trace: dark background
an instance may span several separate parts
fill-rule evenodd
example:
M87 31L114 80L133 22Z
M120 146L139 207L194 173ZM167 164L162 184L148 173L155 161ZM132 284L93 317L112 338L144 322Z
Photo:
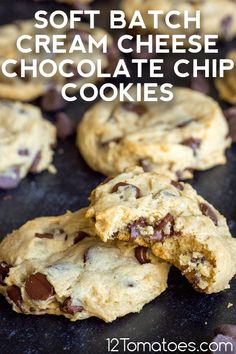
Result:
M110 324L106 324L100 320L94 318L79 322L73 323L62 317L44 316L26 316L14 313L2 296L0 300L0 354L19 353L60 353L64 352L85 354L90 353L102 354L107 352L107 345L106 338L121 337L127 337L134 341L161 341L163 337L168 341L194 341L198 343L210 340L214 329L219 323L236 323L236 304L228 310L226 304L235 302L236 286L236 281L231 281L231 289L214 295L205 295L195 292L177 270L172 269L169 279L169 286L166 292L151 303L145 306L140 314L131 314ZM24 179L15 191L0 191L0 237L3 238L6 234L19 227L28 220L39 216L54 215L59 215L68 210L76 210L87 205L90 192L104 177L90 169L83 160L76 148L74 138L59 143L56 152L54 162L58 170L56 176L45 172L39 175L31 175ZM198 192L223 213L227 218L232 233L236 236L236 179L235 175L236 163L236 145L228 151L228 163L224 166L217 167L207 172L195 173L195 179L191 182ZM36 10L43 9L50 11L59 8L68 10L68 7L49 1L35 2L28 0L0 0L0 23L7 23L17 19L31 18ZM166 56L164 68L166 76L165 80L176 85L190 86L190 79L176 79L173 74L173 62L181 56ZM106 15L109 7L118 9L119 1L103 0L94 2L92 6L102 9L101 26L106 27L108 17ZM79 121L83 113L90 105L78 100L67 107L66 111L75 121ZM219 58L223 58L226 52L232 47L236 47L236 42L227 44L219 44ZM211 81L211 95L217 99L217 94ZM207 56L202 54L198 58L202 60ZM145 76L142 81L150 81ZM52 115L47 117L53 121ZM185 56L191 59L190 55ZM223 108L227 107L224 103Z

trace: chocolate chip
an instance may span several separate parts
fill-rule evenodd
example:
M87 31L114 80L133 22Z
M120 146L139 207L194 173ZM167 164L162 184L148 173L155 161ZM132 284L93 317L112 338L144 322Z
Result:
M206 260L205 256L201 256L203 257L191 257L191 263L200 264L204 264L204 263Z
M35 173L37 172L37 168L41 159L41 151L39 151L35 156L35 157L29 169L29 172Z
M174 218L169 212L164 218L156 222L156 224L154 228L154 232L153 236L150 237L152 241L153 240L158 241L162 241L167 237L172 235L173 231ZM166 235L165 228L169 223L170 225L170 233Z
M197 150L200 146L201 144L201 140L196 138L192 138L192 137L190 138L185 140L180 143L183 145L185 145L189 147L193 150L194 155L196 156Z
M207 95L210 91L210 87L209 83L205 77L201 74L198 74L198 76L193 78L192 77L191 84L191 88L196 91L200 92Z
M76 126L72 120L70 119L68 115L62 112L56 114L56 120L55 124L57 129L57 134L60 139L64 140L74 134L76 129Z
M148 225L146 220L143 218L139 218L141 219L136 220L128 225L128 228L130 232L131 238L133 240L140 236L140 228L145 227Z
M228 121L232 119L236 119L236 106L233 106L229 108L225 110L224 109L224 114L226 118Z
M137 199L141 197L141 193L140 189L132 184L126 183L124 182L120 182L113 186L113 187L111 191L111 193L114 193L118 191L118 189L123 187L126 188L133 188L131 189L135 190L135 196Z
M0 283L1 285L5 285L4 281L5 279L8 275L10 267L7 263L3 262L1 262L0 265Z
M119 51L116 45L114 44L110 46L109 45L107 53L108 65L106 69L106 72L113 74L116 68L120 55Z
M73 8L76 10L89 10L90 8L91 7L87 4L84 4L84 3L80 1L77 1L73 3ZM86 17L86 15L84 14L80 15Z
M25 148L21 149L18 149L18 154L21 156L29 156L29 150L27 148L23 149Z
M46 239L53 239L54 237L54 235L49 233L45 233L39 234L41 233L35 233L35 237L37 238Z
M232 139L232 140L235 144L236 140L236 106L232 107L231 107L223 112L228 122L229 128L229 134Z
M236 340L228 336L227 336L220 334L213 338L213 339L210 346L211 346L212 350L211 353L214 354L236 354ZM214 342L214 346L213 344Z
M84 253L84 257L83 258L85 264L89 259L89 252L91 248L90 246Z
M219 326L214 330L214 332L216 335L219 334L225 335L230 337L234 339L236 339L236 325L228 324L223 324Z
M150 172L152 171L152 167L150 163L147 159L140 159L138 163L138 165L142 167L145 173L146 172Z
M19 170L18 168L13 168L9 173L9 175L1 175L0 173L0 189L12 189L17 187L20 181L20 177Z
M139 246L135 248L135 256L140 263L141 264L151 263L150 262L150 261L147 256L148 249L147 248L142 246Z
M187 168L183 170L177 170L175 173L178 180L183 180L185 175L185 171L190 171L188 172L193 173L193 169L191 168Z
M177 181L172 180L171 182L171 186L172 185L179 190L182 191L184 190L184 188L183 184Z
M220 26L221 31L225 39L229 39L230 36L231 38L231 30L233 23L233 17L230 15L228 15L222 19Z
M62 110L66 107L66 102L62 97L60 92L55 87L51 87L45 94L42 98L41 101L41 108L45 111L49 112L53 112L57 111Z
M13 69L19 79L25 82L29 82L30 80L30 76L27 74L25 74L25 77L22 77L21 74L21 64L19 63L13 67L15 68Z
M133 112L140 116L148 112L147 107L143 104L128 102L123 102L122 104L122 108L126 110L126 111Z
M54 294L54 289L47 279L47 278L44 274L37 272L38 273L31 274L28 278L25 283L25 288L26 292L31 299L37 301L45 301L49 298Z
M90 32L86 30L77 28L73 29L69 29L66 34L67 36L67 41L68 41L72 42L75 36L79 35L84 44L88 43L88 40Z
M187 126L193 122L195 120L193 119L189 119L187 120L186 120L176 125L178 126L175 127L179 128L183 128Z
M67 77L66 80L68 82L73 82L81 79L81 76L79 74L76 66L72 64L67 64L66 67L66 72L71 73L73 73L73 76L71 77Z
M200 206L199 206L202 213L204 215L210 218L217 227L218 225L218 219L216 214L212 208L208 205L204 203L201 203Z
M14 302L18 308L22 310L22 303L23 303L22 299L21 292L20 288L15 285L14 285L7 287L7 294L10 299L10 300Z
M74 244L76 244L84 239L84 238L89 237L89 234L85 233L87 232L79 231L76 235L74 239Z
M63 303L62 307L61 305L61 310L66 313L73 315L79 312L81 312L85 309L81 306L77 306L72 304L72 300L71 297L68 297Z

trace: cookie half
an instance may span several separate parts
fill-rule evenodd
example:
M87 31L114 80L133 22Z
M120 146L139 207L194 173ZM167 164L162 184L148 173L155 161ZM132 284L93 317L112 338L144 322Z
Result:
M5 101L1 100L0 103L0 153L1 157L0 162L0 188L7 189L15 188L19 183L22 178L26 176L28 172L38 173L49 168L53 158L53 147L56 143L56 129L51 123L43 118L40 110L34 106L17 102Z
M231 141L228 137L228 126L221 109L218 104L211 98L193 90L184 88L174 88L174 100L170 102L161 101L152 103L138 102L99 102L86 112L78 128L77 144L83 157L91 168L109 176L122 172L125 168L137 165L142 166L145 171L154 171L170 175L174 179L182 179L191 178L193 170L204 170L226 162L225 153L226 148L230 145Z
M97 187L91 194L91 203L86 215L93 224L96 234L100 236L103 241L118 239L132 242L141 246L150 247L155 255L179 268L196 290L207 293L213 293L228 288L230 281L236 272L236 262L235 258L236 244L236 239L232 238L225 219L216 209L200 196L189 184L173 181L165 176L154 173L144 173L140 167L121 174Z
M107 322L111 322L117 318L132 312L139 312L145 304L152 300L166 289L169 265L155 257L146 248L117 241L105 243L95 237L85 217L86 210L82 210L73 214L68 212L65 216L56 217L40 218L29 222L6 238L0 245L0 278L1 282L0 291L12 305L16 312L39 315L45 314L62 315L73 321L85 319L92 316L100 318Z

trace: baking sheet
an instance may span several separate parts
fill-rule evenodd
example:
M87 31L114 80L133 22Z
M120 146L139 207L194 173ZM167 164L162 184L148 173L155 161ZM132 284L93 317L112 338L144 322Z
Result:
M236 292L236 279L231 282L231 289L215 295L206 296L195 292L177 270L172 269L169 279L169 286L166 292L145 307L140 314L131 314L110 324L106 324L100 320L94 318L79 322L73 323L62 317L44 316L26 316L14 313L2 296L0 300L0 354L19 353L60 353L64 352L84 354L90 353L103 354L107 352L107 345L106 338L121 337L126 337L133 341L160 341L164 338L168 341L194 341L198 343L209 340L212 336L214 328L221 323L235 323L236 313L236 303L232 308L227 309L228 303L234 303ZM0 237L17 228L30 219L40 216L63 214L68 209L74 211L87 205L89 193L104 177L90 169L83 160L75 146L74 138L58 144L54 161L58 173L54 175L44 172L39 175L31 175L24 179L15 191L0 191ZM227 218L232 233L236 236L236 145L228 151L228 165L218 167L206 172L196 173L192 183L201 195L215 205ZM37 2L22 0L0 0L0 24L7 23L17 19L31 18L38 9L45 9L49 11L59 8L68 10L68 7L52 2ZM79 121L90 104L78 100L67 107L66 111L75 121ZM168 81L180 86L189 86L189 79L174 79L172 70L174 57L166 56L165 67ZM116 9L120 2L115 0L101 1L94 2L94 7L101 9L103 14L101 26L106 26L105 17L109 6ZM223 57L232 46L236 47L236 41L229 44L219 44L220 52L218 57ZM218 97L213 86L212 86L211 96ZM123 353L121 344L118 352ZM147 77L143 77L143 81L147 81ZM192 58L187 54L185 58ZM47 117L53 120L53 116ZM203 55L198 58L204 59Z

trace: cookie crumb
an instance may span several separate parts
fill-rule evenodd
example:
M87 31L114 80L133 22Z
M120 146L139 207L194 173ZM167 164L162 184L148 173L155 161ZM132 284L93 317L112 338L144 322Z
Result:
M229 308L233 307L233 303L231 303L229 302L227 306L227 309L231 309Z

